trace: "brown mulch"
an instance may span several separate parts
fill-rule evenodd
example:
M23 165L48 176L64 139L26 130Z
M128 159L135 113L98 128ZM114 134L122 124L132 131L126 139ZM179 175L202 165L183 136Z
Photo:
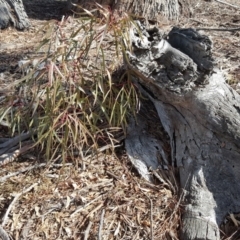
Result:
M44 159L35 152L22 156L19 161L6 165L0 169L0 215L4 228L13 239L141 239L178 239L178 231L181 224L180 217L181 210L178 193L170 190L157 182L153 185L140 178L130 164L123 149L119 149L117 156L107 155L101 155L93 159L89 159L83 163L82 159L76 158L74 163L67 162L62 165L57 163L45 164ZM164 28L169 29L176 24L182 27L209 28L201 31L210 36L214 44L213 54L216 60L216 65L225 72L226 79L235 89L239 90L240 69L239 38L240 31L222 31L210 30L210 28L220 28L227 29L240 27L240 4L239 0L226 0L226 2L239 6L239 10L213 0L213 1L196 0L193 6L194 13L192 17L187 19L183 17L176 23L165 23ZM20 76L18 72L18 61L35 55L34 50L45 35L43 28L49 19L60 20L64 10L64 3L52 0L50 6L48 1L25 1L26 8L31 19L32 26L29 31L21 32L12 29L0 30L0 81L13 81ZM227 239L240 228L234 226L232 218L228 217L222 229L224 230L223 239ZM238 239L237 233L236 235L228 239ZM174 174L170 169L166 174ZM25 190L30 186L34 187L28 191Z
M142 180L135 174L124 155L119 160L117 157L103 155L96 158L85 162L86 171L82 169L81 159L76 159L77 163L63 166L57 164L39 167L39 164L25 157L23 162L12 164L1 170L0 187L0 206L2 219L16 196L21 194L18 200L13 204L4 228L9 232L14 239L96 239L100 233L102 239L148 239L151 234L151 228L155 239L166 239L167 235L177 236L175 231L178 227L179 221L179 213L178 203L171 191L160 185L154 185ZM8 179L2 179L13 172L26 171ZM22 191L33 184L36 184L31 191L24 193ZM29 166L36 166L36 169L28 170ZM172 229L165 228L172 225Z

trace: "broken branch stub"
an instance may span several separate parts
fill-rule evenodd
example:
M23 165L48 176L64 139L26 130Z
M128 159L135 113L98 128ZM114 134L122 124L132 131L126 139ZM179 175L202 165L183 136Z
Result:
M161 122L170 139L171 153L171 164L179 167L181 185L185 193L183 201L185 208L181 233L181 239L187 240L192 239L219 240L220 236L218 227L228 213L240 212L240 97L231 87L227 85L221 72L214 68L211 53L211 42L207 36L203 36L192 29L183 29L173 28L165 40L159 29L146 30L144 26L138 23L138 27L133 27L130 34L133 48L133 52L128 52L128 58L124 60L133 73L135 79L142 90L154 104Z

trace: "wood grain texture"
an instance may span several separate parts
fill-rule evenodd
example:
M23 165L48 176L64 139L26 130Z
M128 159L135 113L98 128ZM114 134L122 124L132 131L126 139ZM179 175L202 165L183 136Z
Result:
M9 25L13 25L16 28L20 30L22 30L28 28L30 25L29 20L23 5L22 0L0 0L0 29L8 27Z
M158 29L148 31L139 23L139 28L144 36L140 38L133 28L131 35L134 51L128 54L129 58L126 62L128 66L134 73L135 78L143 92L149 97L156 107L159 118L170 139L171 153L171 165L175 164L180 169L181 185L185 193L184 201L185 211L183 215L182 240L199 239L216 240L220 239L218 227L228 213L240 211L240 96L229 86L225 82L223 75L218 69L214 69L211 54L211 41L205 36L200 35L192 29L173 29L165 40L161 38Z
M137 0L87 0L89 1L81 0L71 0L72 3L81 5L83 7L87 9L92 9L96 8L95 2L96 4L96 2L100 4L105 7L109 7L110 9L118 12L119 14L124 13L129 13L139 17L142 17L147 19L156 21L157 20L161 20L164 15L167 19L169 19L173 20L178 18L180 14L180 8L178 0L156 0L152 1L144 0L141 1Z

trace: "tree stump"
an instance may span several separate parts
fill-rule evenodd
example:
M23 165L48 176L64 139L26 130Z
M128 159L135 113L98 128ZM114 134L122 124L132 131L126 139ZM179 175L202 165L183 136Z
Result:
M147 29L138 22L138 29L133 27L130 34L133 49L125 60L127 66L133 73L134 78L142 92L153 102L158 113L159 119L170 139L171 153L171 164L179 168L181 186L185 192L183 201L185 208L181 233L181 240L219 240L220 236L218 227L228 213L240 212L240 95L225 82L222 72L214 67L211 51L212 44L208 37L201 35L193 29L183 29L173 28L165 40L158 28ZM142 166L145 161L142 156L156 157L156 153L150 155L151 149L142 140L134 144L137 129L131 125L126 142L126 149L130 157L142 162L137 167L140 173L150 166L148 161L143 168ZM152 160L156 169L156 160Z

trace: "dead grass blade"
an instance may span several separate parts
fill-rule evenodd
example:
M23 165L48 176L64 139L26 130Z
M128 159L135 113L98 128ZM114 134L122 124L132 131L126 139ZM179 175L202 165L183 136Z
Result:
M128 114L135 114L137 101L137 92L131 81L130 76L118 70L122 58L120 53L124 50L121 43L130 25L130 18L115 19L108 10L96 5L101 18L96 17L90 12L84 9L85 15L79 18L76 24L69 33L67 20L63 19L59 25L53 22L45 25L46 36L39 47L39 51L45 52L45 56L38 59L30 59L24 68L29 73L10 87L15 90L12 95L4 98L0 106L0 123L7 125L12 135L16 135L20 132L34 132L35 146L39 146L48 160L53 160L61 152L63 160L76 157L71 153L78 151L84 159L87 152L97 152L97 149L110 144L115 148L115 134L124 134L127 121ZM114 76L114 71L118 71L124 77ZM105 56L112 56L110 60Z

